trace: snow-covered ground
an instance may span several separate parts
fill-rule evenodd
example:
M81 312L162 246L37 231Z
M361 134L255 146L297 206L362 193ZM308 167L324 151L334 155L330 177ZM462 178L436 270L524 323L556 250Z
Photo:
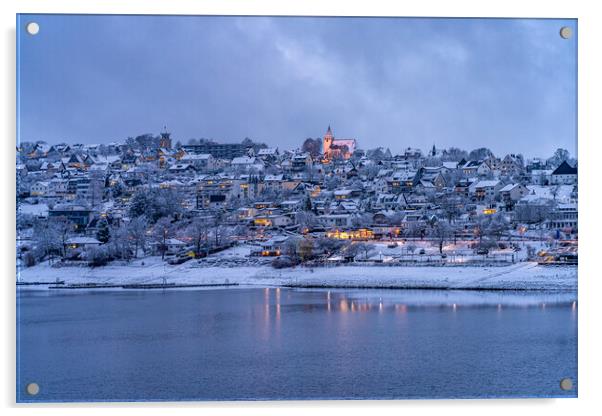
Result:
M158 257L149 257L122 265L112 265L96 268L82 267L52 267L46 263L19 270L19 279L24 282L63 280L67 283L105 283L118 284L141 283L160 283L165 278L166 282L194 284L238 283L244 285L312 287L428 288L447 289L505 289L528 290L577 290L577 268L570 266L543 266L528 262L499 267L453 266L420 266L416 267L400 266L393 267L381 266L346 266L315 268L301 267L277 270L268 265L235 265L228 267L193 260L179 265L167 265Z
M35 204L21 203L17 206L20 213L27 214L38 216L48 216L48 206L43 203Z

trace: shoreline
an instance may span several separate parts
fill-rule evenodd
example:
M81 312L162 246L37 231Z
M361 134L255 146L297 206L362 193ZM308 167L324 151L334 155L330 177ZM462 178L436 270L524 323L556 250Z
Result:
M270 266L207 267L192 263L170 266L146 260L140 261L125 265L110 265L97 268L75 266L55 267L39 265L19 270L18 276L24 287L32 287L27 284L42 280L46 282L64 281L65 285L97 284L102 285L155 285L163 283L185 286L249 286L305 288L390 289L457 290L486 290L577 291L577 266L542 266L532 262L524 262L506 266L477 267L473 266L416 266L378 267L362 265L315 268L298 267L287 269L275 269ZM38 289L49 289L38 285Z

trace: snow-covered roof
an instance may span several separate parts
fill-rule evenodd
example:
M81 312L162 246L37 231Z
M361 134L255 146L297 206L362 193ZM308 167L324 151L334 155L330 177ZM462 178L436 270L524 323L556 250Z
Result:
M176 164L170 167L169 166L169 170L183 170L187 169L191 167L191 165L186 163L182 163L184 164Z
M256 160L256 158L255 157L241 156L240 157L236 157L232 159L232 165L239 165L254 164Z
M258 155L263 156L274 155L278 153L278 149L276 148L263 148L258 151Z
M515 188L520 186L520 184L515 183L513 184L508 184L501 189L500 188L500 192L507 192L511 191Z
M350 195L352 192L352 190L348 189L337 189L339 190L335 190L334 193L335 196L341 196Z
M165 181L160 183L159 185L162 186L181 186L185 185L181 182L177 180L171 180L169 181Z
M213 157L211 154L187 154L180 159L182 160L207 160Z
M414 171L396 171L391 175L391 179L395 180L404 181L413 180L414 176L415 178L416 172Z
M288 200L281 202L281 205L296 205L300 203L300 200Z
M282 174L269 174L264 177L264 181L282 181L284 177L284 175Z
M101 244L101 242L94 238L90 237L74 237L67 240L67 244Z
M486 180L482 181L477 182L479 183L474 184L474 188L478 188L493 187L497 186L500 182L499 180Z
M179 245L184 246L188 243L186 243L180 240L174 238L170 238L165 240L166 245Z
M448 169L456 169L458 164L458 162L454 162L452 161L450 162L443 162L443 167L447 168Z

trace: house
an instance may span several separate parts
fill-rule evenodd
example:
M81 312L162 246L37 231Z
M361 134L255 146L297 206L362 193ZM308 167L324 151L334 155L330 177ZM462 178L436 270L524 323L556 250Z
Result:
M457 194L466 197L468 197L470 192L470 186L476 181L472 179L461 179L455 184L454 191Z
M176 180L167 180L169 181L164 181L160 183L158 185L160 189L172 189L180 191L184 188L185 184L180 181Z
M498 191L500 195L502 200L507 206L512 205L530 192L524 185L516 183L512 183L505 186Z
M494 198L498 195L499 191L502 187L501 181L497 180L486 180L477 182L471 185L469 189L469 193L473 195L476 200L490 200Z
M216 161L214 157L210 154L185 154L180 160L181 163L186 163L192 165L197 171L202 172L208 172L213 171L216 167Z
M176 163L168 168L168 172L172 174L190 175L194 175L195 171L195 169L193 165L189 163Z
M317 217L319 222L326 227L351 227L352 223L352 218L353 218L351 214L325 214Z
M126 153L128 154L124 154L120 161L121 167L119 168L123 171L126 171L133 167L138 165L142 162L142 158L138 155L133 153Z
M253 225L261 227L270 228L274 228L285 227L293 224L293 220L289 217L284 215L279 215L266 215L258 216L253 219Z
M67 167L75 169L82 170L86 169L89 165L86 164L86 156L83 155L78 153L74 153L68 158L67 163Z
M297 211L303 208L303 201L299 199L294 199L296 200L286 200L280 203L280 207L285 211L290 212Z
M443 176L443 174L447 172L447 168L442 167L432 168L426 167L419 170L417 176L418 182L424 182L422 185L428 188L434 187L437 191L441 191L446 185L446 182Z
M242 207L237 209L236 214L236 219L239 221L245 222L245 223L252 219L257 213L257 209L256 209L252 207Z
M49 187L49 182L47 181L41 181L33 184L30 188L30 195L33 196L44 196L48 193Z
M277 147L275 148L264 148L260 149L257 153L257 157L265 162L273 163L274 162L279 158L279 152Z
M58 160L60 161L52 162L46 162L48 161L43 162L41 166L40 165L40 170L45 172L49 174L52 174L58 172L62 172L66 169L62 161Z
M287 242L289 238L285 236L275 236L267 241L260 243L260 247L251 251L251 256L256 256L269 257L280 256L285 250Z
M262 171L265 166L262 160L255 157L243 156L233 158L231 164L232 168L239 170L246 171L254 170L258 171Z
M492 171L490 165L481 160L472 160L467 162L460 168L462 172L466 175L471 176L476 176L474 175L483 176L488 174Z
M560 203L555 206L550 213L550 216L548 224L548 228L561 230L566 233L576 233L578 226L578 212L576 203L566 203L564 204Z
M300 172L305 170L311 166L313 162L311 157L309 153L300 153L294 154L291 158L291 170L294 172Z
M218 175L213 175L202 178L202 180L197 183L197 201L196 205L197 209L208 208L219 208L224 206L229 200L232 197L234 184L234 180L226 177L222 177Z
M178 239L172 238L170 238L165 240L165 254L170 255L174 255L180 252L188 246L188 244Z
M264 176L261 187L264 189L268 189L274 191L282 191L282 185L284 181L284 174L269 174Z
M73 223L76 230L83 230L91 220L93 217L93 210L81 205L71 204L58 204L49 210L49 218L57 218L62 217Z
M81 236L82 237L77 237L69 238L65 243L65 252L67 257L70 257L97 247L101 245L101 242L94 238Z
M515 175L521 172L524 164L522 156L514 154L507 154L504 158L499 164L499 168L502 174L507 175Z
M350 189L338 189L334 191L334 194L335 200L343 200L350 199L352 194L352 190Z
M551 183L555 185L572 185L577 184L577 167L571 167L565 160L551 173Z
M27 155L30 158L35 159L42 158L46 157L47 154L50 149L49 145L45 143L37 143L34 147L32 151Z
M394 172L391 176L387 178L388 189L393 193L408 192L412 191L416 182L417 172L409 170L399 170Z
M48 194L54 196L63 196L67 194L68 186L68 180L58 178L54 178L49 181Z
M459 163L454 161L444 161L443 163L442 161L442 166L447 169L448 172L454 171L458 169L458 167Z
M405 194L388 194L385 193L381 194L377 194L373 203L372 204L372 209L379 211L383 210L386 211L395 211L403 209L407 206L407 202Z

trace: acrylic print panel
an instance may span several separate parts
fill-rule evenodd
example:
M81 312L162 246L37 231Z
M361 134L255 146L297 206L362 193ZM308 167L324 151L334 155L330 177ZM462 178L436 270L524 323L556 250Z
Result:
M577 249L576 20L286 17L18 15L17 242L17 402L332 399L577 397Z

